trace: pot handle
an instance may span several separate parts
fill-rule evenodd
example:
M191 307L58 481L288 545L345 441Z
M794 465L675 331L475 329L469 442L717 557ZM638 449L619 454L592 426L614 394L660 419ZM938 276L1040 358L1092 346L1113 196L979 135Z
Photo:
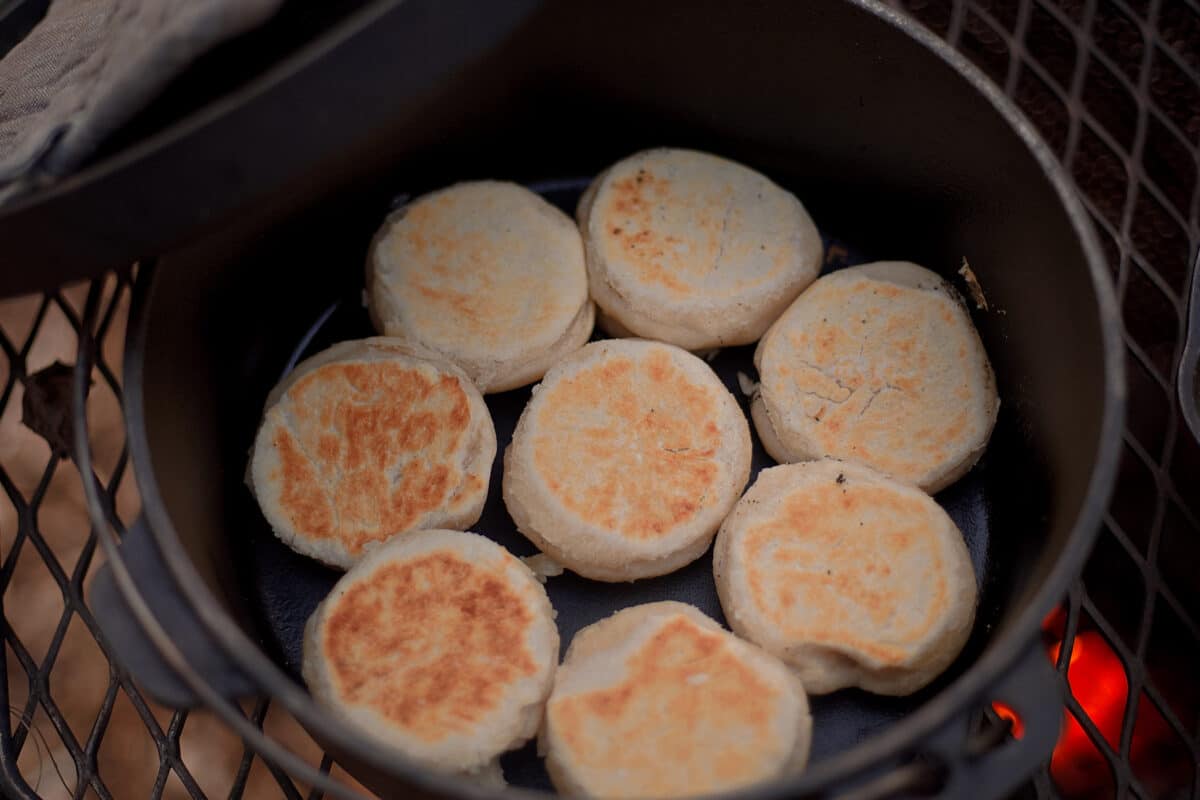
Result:
M1186 328L1183 353L1181 357L1177 384L1178 396L1183 416L1194 437L1200 442L1200 375L1196 374L1200 371L1200 252L1198 252L1192 272L1190 296L1187 312Z
M954 718L915 747L910 760L845 792L833 792L836 800L881 800L885 798L910 796L965 797L981 794L987 797L1008 797L1049 759L1060 733L1064 714L1064 697L1059 677L1041 644L1034 642L980 701L987 703L997 701L1009 706L1020 720L1020 737L1007 735L997 744L983 743L983 738L972 732L974 709Z
M165 631L171 632L173 644L182 652L188 663L220 696L231 699L256 694L256 686L225 654L221 647L206 632L205 626L187 602L171 574L143 517L139 517L120 540L119 555L134 583L133 587L121 587L110 563L103 564L97 572L89 594L89 605L109 646L108 650L120 664L151 697L168 707L189 708L199 705L198 698L161 655L158 648L138 622L124 595L123 588L139 592Z
M1065 698L1061 680L1041 643L1035 640L984 700L991 702L1002 702L1014 711L1023 729L1005 737L994 747L980 747L978 737L971 734L969 719L961 719L939 732L930 743L930 751L940 757L947 766L944 794L951 797L964 797L985 788L989 796L1004 797L1016 790L1038 767L1049 759L1061 733L1065 711Z

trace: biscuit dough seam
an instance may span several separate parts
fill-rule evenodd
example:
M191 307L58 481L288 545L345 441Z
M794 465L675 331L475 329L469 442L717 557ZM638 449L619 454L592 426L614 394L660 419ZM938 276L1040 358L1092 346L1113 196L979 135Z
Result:
M736 200L736 196L731 196L727 202L724 210L721 229L718 241L718 251L714 260L713 266L710 272L716 272L719 267L725 251L728 229L729 220Z

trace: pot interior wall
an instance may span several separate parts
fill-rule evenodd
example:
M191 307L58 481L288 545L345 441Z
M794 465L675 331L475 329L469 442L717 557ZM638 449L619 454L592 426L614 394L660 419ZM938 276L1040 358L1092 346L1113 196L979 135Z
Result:
M800 196L824 233L867 258L915 260L952 279L965 257L978 276L993 310L974 315L996 371L1002 399L1001 418L980 473L991 546L976 633L958 671L1004 628L1062 554L1085 494L1100 436L1104 379L1101 326L1087 265L1067 216L1033 157L997 112L950 67L889 24L840 0L801 3L550 3L517 35L481 62L463 67L452 87L432 87L395 131L376 131L362 149L330 162L339 179L313 181L312 203L286 220L243 219L161 262L148 314L144 370L145 427L162 500L188 554L215 595L255 639L262 634L246 552L265 527L242 481L263 400L304 334L334 299L358 297L368 239L397 195L416 194L463 178L501 178L524 182L595 174L608 163L639 148L670 144L711 150L755 166Z

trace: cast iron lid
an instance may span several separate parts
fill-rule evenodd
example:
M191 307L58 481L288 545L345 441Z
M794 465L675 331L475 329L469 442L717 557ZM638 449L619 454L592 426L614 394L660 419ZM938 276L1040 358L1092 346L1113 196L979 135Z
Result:
M0 250L7 265L38 264L37 270L0 269L0 297L21 294L89 277L168 250L252 209L258 214L282 215L365 172L385 154L370 146L374 137L409 123L412 107L398 98L413 98L449 80L457 67L480 58L510 34L539 4L539 0L478 4L453 0L332 0L326 3L290 4L263 28L216 49L173 82L159 99L113 137L81 170L0 206ZM0 19L0 40L13 44L36 16L14 13ZM346 75L388 74L388 80L347 81ZM314 115L312 97L322 97L320 115ZM391 14L396 19L387 25L375 24ZM25 0L21 7L37 5L40 0Z

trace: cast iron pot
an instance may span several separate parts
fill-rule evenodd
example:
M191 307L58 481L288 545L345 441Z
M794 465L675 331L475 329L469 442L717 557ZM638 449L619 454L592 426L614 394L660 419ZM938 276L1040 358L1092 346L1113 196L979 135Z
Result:
M354 774L381 793L480 796L485 790L395 759L313 704L298 679L299 630L337 574L289 552L273 538L243 483L247 455L268 389L301 357L338 340L369 334L360 298L366 244L386 212L405 197L464 178L521 180L568 210L589 178L617 158L648 145L694 146L742 160L798 193L827 239L829 267L883 257L918 261L951 277L966 258L991 304L974 316L996 372L1002 400L1000 419L984 461L939 499L963 529L981 582L974 636L953 668L912 698L888 699L850 690L814 700L814 758L804 775L740 792L762 798L837 793L861 798L916 790L994 797L1011 790L1050 754L1062 719L1061 686L1038 640L1039 624L1080 569L1097 530L1116 469L1123 396L1118 316L1102 258L1084 213L1047 147L996 89L937 38L872 0L744 3L588 1L502 4L412 1L372 5L237 94L160 134L128 163L98 177L160 190L155 213L169 229L146 233L144 254L171 238L190 240L138 269L126 354L125 397L129 442L145 510L93 587L92 600L120 659L153 694L174 705L215 705L273 759L295 766L231 712L230 698L265 693L284 705ZM548 584L566 646L574 631L624 605L669 597L689 600L720 619L706 557L669 577L613 586L562 575ZM1025 733L985 748L974 733L979 710L997 699L1017 710ZM487 509L477 528L523 555L533 548L516 534L499 501L498 459ZM514 792L549 786L530 745L503 762ZM528 393L527 388L489 398L502 448ZM713 366L734 387L737 370L751 371L748 348L731 348ZM187 181L176 194L162 192L163 173ZM76 389L81 398L88 364L81 358ZM139 161L156 165L151 172L121 172ZM759 447L754 469L770 463Z

